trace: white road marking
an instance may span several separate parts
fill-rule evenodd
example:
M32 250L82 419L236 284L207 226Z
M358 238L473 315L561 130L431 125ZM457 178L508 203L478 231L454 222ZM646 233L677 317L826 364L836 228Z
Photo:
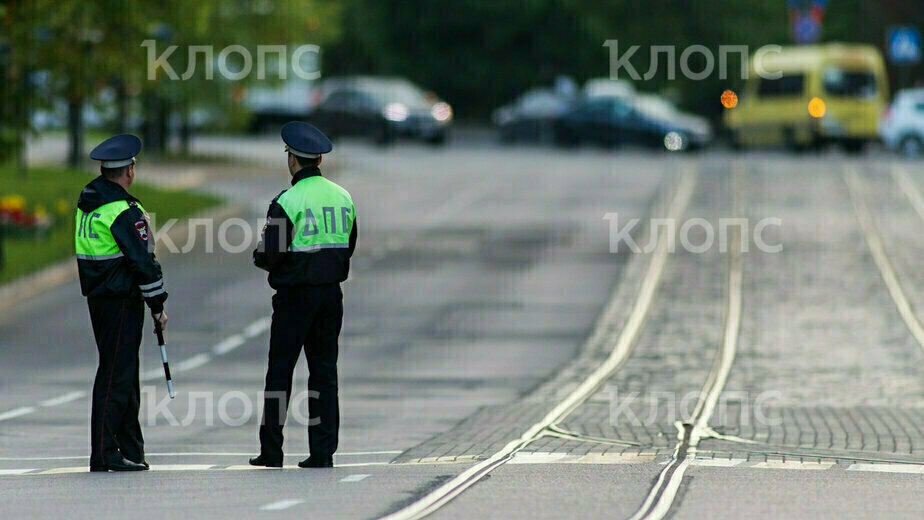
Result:
M912 464L852 464L846 470L851 471L878 472L887 473L920 474L924 474L924 465Z
M201 353L193 356L177 364L173 371L176 372L184 372L198 368L208 363L212 358L209 354Z
M271 317L264 317L255 321L246 327L243 332L244 337L249 339L259 335L270 328L271 322Z
M365 463L344 463L346 464L335 463L335 467L343 468L344 467L358 467L373 466L388 465L392 464L389 462L369 462Z
M807 470L826 470L832 468L835 464L832 462L813 462L791 461L764 461L749 467L764 469L784 469Z
M287 499L265 505L259 508L263 511L273 511L284 510L304 502L304 500L298 499Z
M83 391L76 391L65 394L62 396L44 401L40 403L40 406L45 407L51 407L56 406L74 401L84 397L88 394Z
M559 462L570 455L567 453L533 452L516 452L513 456L506 464L545 464Z
M223 456L248 457L253 456L253 452L244 453L242 452L185 452L163 453L154 453L148 452L146 456L157 457L188 457L214 456L225 457ZM80 456L37 457L0 457L0 461L43 461L66 460L87 460L89 456L84 455ZM334 455L335 459L340 457L347 456L384 455L393 455L403 453L401 450L389 450L385 451L376 451L354 452L337 453ZM289 456L296 457L304 457L310 455L309 453L290 453Z
M583 455L574 455L552 452L517 452L507 464L584 464L617 465L654 463L655 454L632 454L594 453ZM692 456L679 463L675 458L662 464L678 466L677 471L691 467L731 468L776 470L806 470L827 471L836 467L835 462L771 461L749 464L746 459L728 459L696 458ZM155 464L151 465L151 471L179 472L190 471L277 471L281 470L304 471L295 465L287 465L282 468L270 468L247 465L195 464ZM906 464L894 463L854 463L847 467L847 471L911 474L924 474L924 464L910 463ZM86 466L38 469L33 468L13 469L0 469L0 476L23 476L67 474L89 472ZM665 486L664 493L675 492L681 480L671 478L666 482L666 474L662 472L659 476L657 488ZM393 464L382 462L368 462L351 464L336 464L335 467L387 466ZM353 474L343 478L340 482L359 482L372 474ZM401 463L396 465L419 464L442 464L438 459L430 462ZM648 507L653 504L653 499L646 499Z
M246 339L257 336L269 328L271 323L271 317L264 317L256 320L247 326L242 333L230 336L213 347L214 354L218 356L226 354L246 343ZM182 372L192 370L200 367L215 359L207 353L200 353L179 363L173 368L173 372ZM52 407L71 402L87 396L87 392L79 391L73 391L58 397L49 399L38 403L43 407ZM0 414L0 421L14 418L29 414L37 410L33 407L22 407ZM165 377L161 367L142 373L139 379L144 382Z
M212 350L215 355L223 355L237 348L246 342L244 335L237 334L231 336L214 346Z
M645 319L659 284L668 256L668 238L673 242L674 237L668 237L665 230L657 236L657 243L641 286L638 297L613 349L607 359L576 388L572 391L540 421L525 431L519 439L512 440L503 448L487 459L466 470L404 508L385 516L380 520L409 520L422 518L434 512L473 485L492 470L508 461L513 454L540 436L545 429L559 421L588 398L605 379L623 363L628 356ZM682 176L666 217L675 221L681 218L692 196L696 181L696 171L687 171ZM617 311L615 299L611 299L601 318L597 321L595 329L588 342L596 341L608 331L610 315Z
M142 373L140 377L140 381L148 381L160 378L165 378L163 368L159 368L157 369L153 369Z
M691 466L708 467L734 467L746 462L746 459L711 459L693 458L690 464Z
M63 474L82 473L89 472L89 468L86 466L82 466L78 467L72 467L56 468L45 470L34 474L37 475L46 475Z
M167 464L163 465L157 464L153 464L150 469L152 471L197 471L208 470L216 466L214 465L192 464Z
M372 475L368 474L353 474L355 475L350 475L340 480L340 482L359 482Z
M11 419L33 413L36 409L33 407L21 407L0 414L0 421Z
M872 216L862 196L863 188L862 182L855 170L849 168L844 171L844 178L855 209L856 215L870 251L892 298L899 312L910 331L922 349L924 349L924 328L918 320L890 262L881 238L873 220Z
M582 464L603 464L607 465L616 464L637 464L653 462L656 456L653 454L628 454L606 453L591 453L579 457L574 460L566 460L565 463Z

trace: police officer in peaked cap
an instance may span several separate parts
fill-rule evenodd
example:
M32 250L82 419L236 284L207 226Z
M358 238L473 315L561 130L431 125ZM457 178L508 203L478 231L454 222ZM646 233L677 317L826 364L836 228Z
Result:
M261 454L249 460L255 466L281 467L283 463L283 429L291 392L293 372L302 351L306 354L309 369L308 390L309 423L308 428L310 456L298 464L302 468L331 467L338 444L339 417L337 368L338 342L343 316L343 295L339 284L347 279L358 232L355 209L350 194L340 186L322 176L319 168L324 154L333 149L329 139L314 126L302 122L289 122L282 129L292 187L279 194L270 205L260 244L254 254L254 265L267 271L269 284L276 292L272 299L273 312L265 389L264 413L259 432Z
M83 188L77 204L75 244L82 294L87 298L92 327L100 358L92 395L90 471L141 471L149 468L145 460L144 443L138 416L140 407L139 354L146 303L155 319L165 328L167 321L164 305L167 296L160 265L153 254L154 242L148 217L140 201L127 192L135 178L135 158L143 145L137 136L125 134L107 139L92 151L90 157L101 162L100 175Z

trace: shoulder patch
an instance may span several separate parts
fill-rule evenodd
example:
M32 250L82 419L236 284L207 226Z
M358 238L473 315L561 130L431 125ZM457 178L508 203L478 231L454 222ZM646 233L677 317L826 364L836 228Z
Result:
M147 241L149 236L148 226L145 220L140 220L135 222L134 226L137 233L139 237L143 240Z

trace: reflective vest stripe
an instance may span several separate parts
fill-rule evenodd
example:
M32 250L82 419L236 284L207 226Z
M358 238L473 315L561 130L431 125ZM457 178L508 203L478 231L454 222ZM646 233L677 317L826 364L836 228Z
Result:
M140 290L144 291L148 291L156 288L162 285L163 283L163 279L161 279L157 281L149 284L141 285L138 286Z
M288 252L313 252L318 251L324 249L330 249L349 248L349 243L332 243L328 244L317 244L306 246L301 246L297 247L291 246L288 248Z
M124 257L123 253L119 252L114 254L99 255L77 254L76 257L81 260L101 261L105 260L109 260Z
M142 291L142 296L146 298L148 298L162 294L166 292L165 288L164 287L160 287L160 288L150 291L146 292Z

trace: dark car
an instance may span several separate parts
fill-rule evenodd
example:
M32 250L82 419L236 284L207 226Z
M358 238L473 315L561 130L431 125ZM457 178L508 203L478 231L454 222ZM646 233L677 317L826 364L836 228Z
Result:
M498 131L500 139L503 143L525 142L535 142L539 143L551 141L554 134L554 124L557 119L567 112L573 101L570 97L557 93L553 89L537 88L528 91L512 102L496 109L493 113L492 119Z
M353 77L349 78L332 78L325 81L321 88L323 95L322 100L309 116L311 122L333 139L343 136L361 136L370 137L380 144L390 143L403 136L437 144L445 142L452 117L452 109L448 104L429 95L407 80L391 78Z
M672 151L702 148L712 139L711 128L704 119L681 112L665 101L653 96L637 96L632 98L614 97L592 97L580 103L557 120L555 126L555 141L562 146L577 146L585 142L610 147L625 145L635 145Z

